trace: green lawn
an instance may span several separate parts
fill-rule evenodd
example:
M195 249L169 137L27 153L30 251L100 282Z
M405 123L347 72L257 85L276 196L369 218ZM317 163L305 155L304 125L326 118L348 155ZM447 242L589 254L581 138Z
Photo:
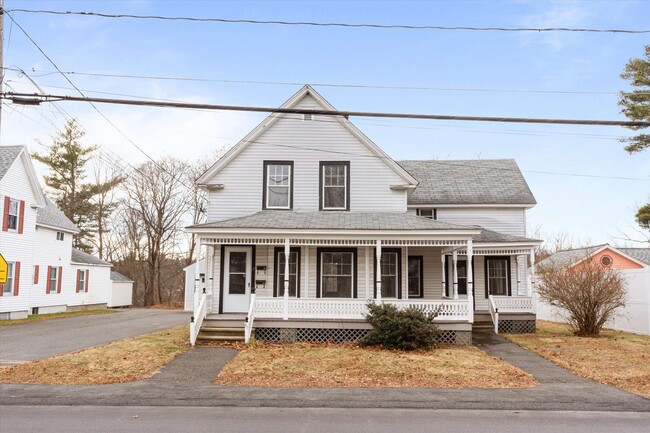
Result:
M109 314L115 313L115 310L105 310L94 310L71 312L55 313L47 314L43 314L29 315L27 319L7 320L0 320L0 326L7 326L16 325L38 321L62 318L82 316L90 315Z

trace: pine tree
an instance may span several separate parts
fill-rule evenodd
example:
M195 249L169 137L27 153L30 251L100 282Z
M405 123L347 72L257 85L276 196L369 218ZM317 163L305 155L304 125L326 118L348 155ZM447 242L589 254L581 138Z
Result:
M621 111L627 117L632 120L639 121L650 121L650 45L645 47L645 58L632 59L626 64L624 72L621 76L624 79L629 80L634 89L628 92L622 91L619 95L619 104L623 107ZM630 153L638 152L650 148L650 134L645 133L641 133L636 136L622 139L622 141L629 144L624 148ZM647 128L645 127L637 126L629 128L636 131Z
M89 252L92 250L90 240L95 230L95 224L96 204L91 200L98 190L98 186L91 183L83 182L86 176L85 167L98 146L84 146L81 141L85 134L81 129L77 121L73 119L68 121L63 130L57 131L52 143L44 154L34 153L33 158L47 166L50 174L45 177L45 183L53 192L55 202L59 208L71 221L77 225L80 231L73 239L73 246Z

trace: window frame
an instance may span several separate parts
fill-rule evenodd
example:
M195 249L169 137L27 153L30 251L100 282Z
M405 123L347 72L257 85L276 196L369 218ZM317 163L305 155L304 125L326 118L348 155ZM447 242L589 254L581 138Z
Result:
M416 214L419 216L430 219L435 220L437 220L437 208L416 208ZM422 210L431 211L431 217L423 215L422 214Z
M262 206L262 210L292 210L293 208L294 175L294 161L278 160L263 160L263 183ZM268 174L269 166L288 166L289 168L288 202L288 206L268 206L268 200L269 195L268 190L269 186L268 181Z
M350 211L350 161L319 161L319 210L324 211ZM325 166L345 166L345 180L344 184L345 190L345 207L325 207L324 204L325 197L324 188L326 188L324 180L325 172Z
M18 232L20 224L20 200L12 199L14 198L9 198L9 205L7 211L8 218L7 225L7 231ZM16 207L15 215L11 213L11 205L15 203ZM15 227L11 227L12 217L14 218Z
M77 275L78 273L78 279L77 283L79 288L78 293L83 293L87 291L86 284L86 276L87 270L83 269L79 269Z
M284 280L280 280L280 270L285 268L280 266L280 254L284 255L284 247L275 247L274 252L274 272L273 297L282 297L284 293ZM290 247L290 257L297 253L296 264L296 295L292 297L289 293L290 298L300 298L301 263L301 247Z
M484 265L485 271L485 298L488 298L492 291L490 287L489 266L489 262L494 261L506 261L506 281L507 295L493 295L496 296L512 296L511 273L511 256L485 256L485 261Z
M409 299L414 298L424 298L424 256L420 255L408 255L407 258L407 290L406 294ZM410 290L410 264L411 260L419 261L419 295L411 295Z
M47 288L46 293L49 294L57 294L58 286L58 281L60 277L59 272L59 267L57 266L51 266L50 269L50 275L48 275L47 282ZM53 280L54 282L54 286L53 288L51 287ZM54 276L54 280L52 278L53 274Z
M7 261L8 268L7 271L7 281L2 286L2 292L1 296L12 296L14 292L15 280L15 262L11 262ZM8 292L7 290L8 287Z
M317 283L316 294L317 298L338 299L356 299L358 295L357 285L358 281L358 248L317 248L317 253L316 257L317 261ZM351 296L350 298L322 296L322 279L323 275L322 268L322 257L323 253L352 253L352 279Z
M64 241L65 237L65 233L61 231L57 231L56 234L56 240L59 241Z
M397 254L397 273L396 296L384 296L382 293L382 299L402 299L402 252L401 248L382 248L382 256L385 254ZM374 286L374 298L378 297L377 296L377 259L376 248L374 251L374 274L373 272L374 280L373 284ZM385 287L382 280L382 289ZM383 256L382 259L383 262Z

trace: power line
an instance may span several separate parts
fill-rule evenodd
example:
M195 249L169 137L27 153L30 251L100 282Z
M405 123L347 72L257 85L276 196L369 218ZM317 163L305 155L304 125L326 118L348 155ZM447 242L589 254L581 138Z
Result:
M172 21L207 22L216 23L249 24L268 25L327 27L362 28L387 29L421 30L458 31L488 31L511 32L565 32L643 34L650 33L650 30L610 29L582 28L556 27L482 27L460 26L416 25L383 24L371 23L347 23L300 21L261 20L213 18L149 15L121 14L115 14L81 11L64 11L17 9L10 9L9 12L17 12L39 14L64 15L76 15L105 18L117 18L140 19Z
M90 98L86 98L84 94L61 70L57 65L43 50L25 30L13 17L6 9L5 12L10 19L22 32L27 38L49 62L80 95L82 95L83 99L90 103L94 110L103 118L123 137L146 157L156 166L168 174L175 180L186 188L191 191L192 187L188 186L182 179L179 179L171 173L167 171L164 167L148 154L129 137L98 108Z
M43 102L62 101L92 102L123 105L157 107L168 108L192 108L206 110L277 113L306 114L317 115L351 117L363 117L409 119L433 120L468 121L515 123L581 125L639 127L643 128L650 127L650 122L644 121L592 120L574 119L532 118L481 116L466 116L427 114L377 112L348 111L317 109L285 108L249 106L241 106L210 104L203 104L187 102L171 102L148 100L138 100L86 97L78 97L61 95L3 92L0 97L13 100L19 103L34 103L38 104Z
M543 94L610 95L618 95L618 91L585 91L563 90L521 89L512 89L445 87L413 86L357 84L311 82L311 86L338 88L374 89L397 90L420 91L455 92L496 93L520 93ZM127 74L115 74L92 72L68 71L63 71L64 74L71 75L112 78L147 80L198 82L236 84L248 84L294 86L301 86L305 84L298 82L276 81L246 80L215 79L196 77L166 76L155 76ZM34 77L43 77L60 73L57 71L49 71L34 75ZM18 71L11 67L7 67L4 69Z

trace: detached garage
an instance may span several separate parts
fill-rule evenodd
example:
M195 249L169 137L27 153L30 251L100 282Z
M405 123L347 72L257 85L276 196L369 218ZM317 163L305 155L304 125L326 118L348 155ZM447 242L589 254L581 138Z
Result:
M112 286L108 302L108 308L121 307L127 307L132 305L133 287L134 282L129 278L115 271L112 271L110 277L112 282Z

